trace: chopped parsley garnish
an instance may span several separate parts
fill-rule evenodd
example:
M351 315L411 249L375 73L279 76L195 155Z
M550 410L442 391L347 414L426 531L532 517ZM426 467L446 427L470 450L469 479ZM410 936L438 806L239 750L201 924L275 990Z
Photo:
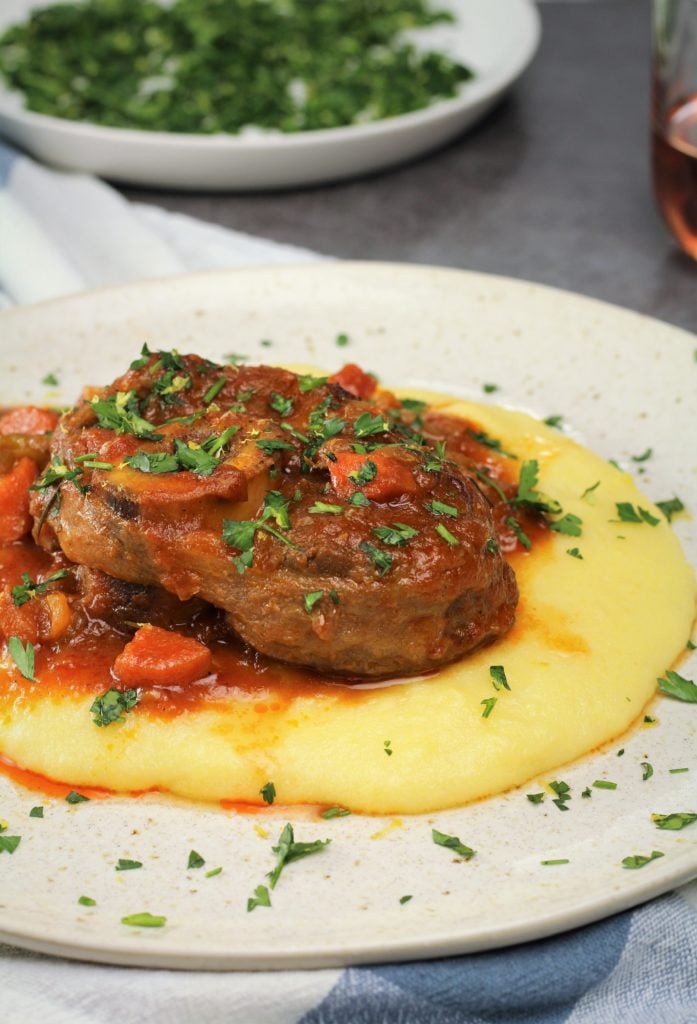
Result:
M339 347L346 347L349 343L349 336L345 333L340 333L336 335L335 344Z
M507 679L504 667L501 665L493 665L489 667L489 671L495 690L505 689L510 691L510 686Z
M677 497L664 501L659 501L655 503L669 522L672 522L673 516L681 512L685 511L685 506L681 500L681 499Z
M24 644L19 636L13 635L8 638L7 644L8 652L22 676L26 679L32 682L36 682L35 675L35 652L34 645L29 641Z
M660 520L652 515L649 511L639 506L635 509L633 504L628 502L617 502L616 507L619 521L630 523L647 523L652 526L658 525Z
M5 852L11 855L15 852L21 841L22 836L13 836L2 834L0 837L0 853Z
M338 806L334 806L326 809L319 814L324 819L329 820L338 817L348 816L352 813L350 809Z
M205 878L210 878L214 877L218 875L222 872L223 868L219 866L209 870L205 874Z
M394 752L391 746L391 740L388 739L384 741L383 747L384 751L387 756L392 756Z
M95 698L90 708L95 724L101 727L107 726L113 723L125 720L125 714L133 709L141 698L137 689L130 688L125 690L112 688Z
M39 805L31 808L29 813L29 817L36 818L44 818L44 807Z
M100 426L120 434L131 434L142 440L160 440L162 436L154 432L153 424L141 417L139 405L135 391L131 390L127 392L120 392L105 399L93 398L90 403Z
M382 415L377 414L373 417L369 412L365 412L356 419L353 425L354 432L356 437L365 437L383 433L389 429L389 425Z
M65 569L61 569L41 582L33 583L28 573L24 572L21 575L22 583L12 587L11 591L11 595L13 602L16 607L20 607L35 597L44 594L48 591L50 584L66 577L70 575L69 570Z
M642 463L650 459L653 454L653 449L649 447L641 454L637 456L631 456L632 461L638 463Z
M584 500L591 504L594 503L595 492L601 483L600 479L593 484L588 487L582 492L581 496L581 500Z
M284 418L289 416L293 413L294 407L293 400L277 392L272 393L268 403L271 409L278 413Z
M697 821L697 813L689 812L675 812L668 814L652 814L651 818L657 828L664 830L681 830L687 826Z
M556 799L552 801L560 811L568 811L567 803L571 799L570 786L562 780L550 782L549 786L556 795Z
M138 927L157 928L165 926L167 920L166 916L154 915L149 912L141 912L125 916L121 919L121 923L127 926L134 927Z
M238 549L241 553L232 559L240 574L253 565L253 546L256 532L260 530L270 534L289 546L294 546L290 540L277 530L269 525L268 520L272 518L283 529L290 529L290 521L288 512L290 501L277 491L271 491L266 494L264 501L264 510L260 518L255 520L223 520L222 539L228 545Z
M495 706L497 702L497 697L491 697L483 700L480 703L484 708L481 715L485 719L489 717Z
M140 472L154 474L152 475L171 473L179 471L180 467L179 461L176 455L165 452L147 452L141 450L130 456L126 456L123 461L123 465Z
M651 725L656 723L657 719L653 716L647 714L647 715L644 716L643 721L646 724Z
M559 502L544 495L536 489L538 481L539 465L537 460L533 459L524 462L520 469L517 493L511 504L526 505L553 515L559 514L562 510Z
M622 862L623 867L627 869L638 869L643 867L652 861L665 856L661 851L654 850L650 855L643 855L637 854L628 856L623 859Z
M386 575L392 567L393 559L389 554L381 551L367 541L364 541L359 544L359 549L368 555L368 556L378 570L380 576Z
M409 540L418 535L418 530L404 523L394 522L392 527L386 526L381 526L373 528L373 533L379 540L385 544L395 546L400 546L404 544Z
M232 353L226 353L223 357L226 363L230 365L236 366L248 360L250 357L246 354Z
M359 487L361 487L373 480L377 475L377 464L368 458L362 465L359 470L348 473L349 479Z
M592 797L592 790L588 787L587 787L582 791L581 796L582 798L587 799Z
M76 487L84 492L84 488L78 483L78 479L83 473L82 467L77 467L71 470L54 455L40 480L30 486L29 490L41 490L47 487L54 485L58 487L64 483L72 481Z
M559 428L563 421L563 416L558 414L554 414L547 417L543 420L544 424L553 428Z
M401 404L402 408L417 415L417 416L424 412L428 407L427 403L421 400L406 398L401 400Z
M197 869L205 865L205 859L196 851L192 849L189 854L187 864L187 869Z
M41 381L42 385L49 387L56 387L59 385L59 381L56 375L52 372L50 372Z
M544 792L526 794L528 801L536 805L541 804L544 800L545 796Z
M255 890L253 896L248 899L247 904L247 913L259 906L266 907L271 907L270 895L266 886L262 885L258 885Z
M218 395L222 390L227 382L227 377L221 377L211 385L205 393L203 397L204 406L210 404Z
M324 385L328 379L326 376L300 375L298 378L298 386L301 393L305 393Z
M136 870L142 867L142 862L135 860L120 858L115 866L116 871Z
M566 550L566 554L579 560L583 560L583 556L580 551L579 547L575 547Z
M399 900L400 905L403 905L407 903L412 900L413 896L411 894L407 894L402 896L401 896Z
M531 550L532 546L532 542L518 522L514 518L509 516L504 519L504 523L510 528L522 546L527 550Z
M447 848L452 850L465 860L469 860L475 855L475 851L461 842L458 837L441 832L436 829L432 829L432 840L434 844Z
M467 433L479 444L497 452L498 454L511 459L515 459L519 458L515 454L504 449L501 442L497 439L491 437L483 431L478 431L468 428Z
M439 534L440 537L447 542L449 546L456 546L460 544L459 539L452 534L443 523L438 523L435 528L435 532Z
M597 780L592 783L593 788L599 789L610 790L617 790L617 783L611 781L603 780Z
M66 795L65 800L66 802L72 805L77 804L83 802L89 802L90 798L79 792L74 790L72 790Z
M424 508L428 511L436 515L443 515L452 518L457 518L459 514L456 507L435 499L424 504Z
M268 782L261 788L259 792L266 804L271 805L273 804L276 796L276 791L274 783L270 781Z
M675 671L667 670L664 678L658 678L659 689L662 693L680 700L691 703L697 703L697 685L691 680L685 678Z
M77 901L79 905L88 907L92 907L97 905L96 900L88 896L82 896L79 897Z
M577 537L582 534L582 519L574 514L568 513L557 520L550 521L548 525L552 531L569 536Z
M485 394L491 394L497 392L499 389L499 385L492 383L485 383L482 385L482 389Z
M343 506L339 505L326 503L318 500L308 509L308 512L312 514L324 514L341 515L344 511Z
M275 452L283 450L292 450L293 445L287 441L271 439L260 439L255 442L257 447L267 456L271 456Z
M148 364L149 360L153 354L146 343L144 343L141 349L141 356L132 361L130 365L130 370L138 370L143 368Z
M501 486L497 483L486 469L477 467L473 467L474 473L477 478L488 487L491 488L502 502L507 503L508 499ZM423 468L427 469L430 467L426 466Z
M331 840L317 840L309 842L296 842L292 825L288 822L282 830L279 838L278 845L272 848L277 855L277 861L273 870L269 873L270 887L274 889L285 866L289 863L320 851L329 844Z
M642 781L646 781L653 776L654 772L653 767L649 762L641 762L642 772Z
M564 865L570 863L569 859L563 858L553 859L543 860L539 863L543 866L551 866Z
M371 504L369 500L361 490L356 490L348 499L348 504L354 507L367 507Z
M680 767L682 768L677 768L669 769L669 773L672 774L685 773L690 771L690 769L686 767Z
M305 594L303 598L304 609L308 614L311 613L315 606L321 599L324 595L324 590L310 592Z

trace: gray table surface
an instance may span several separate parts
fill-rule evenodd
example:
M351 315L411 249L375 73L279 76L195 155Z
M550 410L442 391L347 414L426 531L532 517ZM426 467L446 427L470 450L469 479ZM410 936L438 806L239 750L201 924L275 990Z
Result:
M697 331L697 265L679 252L665 230L652 201L648 147L649 43L649 5L647 0L609 0L605 3L542 3L543 39L537 58L510 95L478 127L441 150L393 170L336 185L275 193L209 195L124 189L123 194L225 226L345 258L399 261L459 267L538 281L617 303Z

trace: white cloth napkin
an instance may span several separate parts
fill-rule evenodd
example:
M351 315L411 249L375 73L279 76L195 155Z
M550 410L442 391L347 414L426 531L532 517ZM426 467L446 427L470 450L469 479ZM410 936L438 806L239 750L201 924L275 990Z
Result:
M81 290L189 271L242 266L315 262L323 257L311 251L225 229L145 204L131 204L107 184L86 175L57 172L40 165L0 142L0 305L31 303Z

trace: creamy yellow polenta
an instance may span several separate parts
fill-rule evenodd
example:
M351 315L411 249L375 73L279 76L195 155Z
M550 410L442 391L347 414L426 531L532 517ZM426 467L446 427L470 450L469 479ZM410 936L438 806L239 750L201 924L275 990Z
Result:
M88 710L92 698L57 697L36 688L33 700L2 709L0 716L0 751L22 766L69 783L132 791L156 787L197 800L259 801L260 787L272 780L280 803L342 804L359 811L413 813L459 805L507 789L576 758L626 731L655 692L656 680L684 649L695 614L695 578L668 523L627 475L559 433L523 414L464 402L441 404L441 410L474 420L522 459L538 459L540 470L539 488L583 520L579 538L557 534L514 562L521 596L516 626L506 638L427 678L368 688L329 687L310 696L291 696L270 686L259 710L260 695L211 703L170 719L152 717L139 707L123 722L97 729ZM660 520L658 525L618 522L617 502L641 505ZM511 690L494 691L489 667L503 665ZM494 696L497 702L486 718L482 702ZM567 553L577 547L582 558Z

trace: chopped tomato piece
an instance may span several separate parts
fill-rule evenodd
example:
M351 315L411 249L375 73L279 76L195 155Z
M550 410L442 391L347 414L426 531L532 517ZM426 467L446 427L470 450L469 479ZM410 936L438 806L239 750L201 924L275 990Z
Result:
M374 392L377 385L376 380L355 364L347 364L335 374L328 378L328 383L337 384L347 392L359 399L368 399Z
M0 435L17 434L24 434L37 435L52 432L58 423L59 415L52 410L31 406L14 408L0 417Z
M11 587L7 586L0 593L0 631L6 638L16 634L24 643L28 642L35 643L39 640L40 632L40 610L36 601L30 601L17 608L11 596Z
M38 474L36 465L32 459L25 457L19 460L10 471L0 476L0 543L8 543L18 540L30 531L33 522L29 512L29 488Z
M207 675L211 667L211 652L205 645L181 634L150 625L145 625L139 629L114 662L114 671L120 680L128 686L139 686L149 684L166 686L187 685Z
M356 490L362 491L367 498L374 501L388 501L409 494L417 493L419 487L410 467L396 455L387 450L377 450L367 455L350 452L335 452L336 461L328 461L327 465L333 488L338 497L345 499L350 497ZM372 478L361 484L361 478L370 475L373 466L375 471Z

